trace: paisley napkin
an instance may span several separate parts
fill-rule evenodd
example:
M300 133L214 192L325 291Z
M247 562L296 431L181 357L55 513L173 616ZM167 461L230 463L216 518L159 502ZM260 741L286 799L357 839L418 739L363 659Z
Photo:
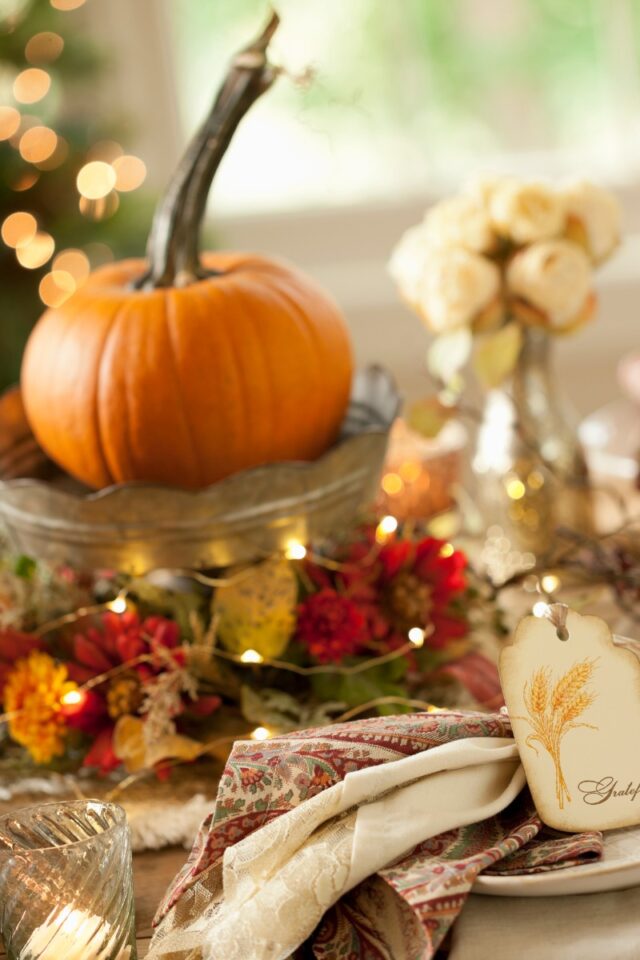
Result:
M545 833L530 800L508 719L501 715L439 712L377 718L294 733L262 743L237 742L221 779L215 809L202 826L187 864L175 879L159 911L149 957L184 960L284 960L288 957L361 960L412 960L432 958L459 913L479 872L486 869L522 872L572 865L601 854L599 834L565 835Z

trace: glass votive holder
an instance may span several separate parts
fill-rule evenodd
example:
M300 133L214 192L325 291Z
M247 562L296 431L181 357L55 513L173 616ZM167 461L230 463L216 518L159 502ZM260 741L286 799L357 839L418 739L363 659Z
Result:
M136 960L135 927L131 848L125 811L117 805L89 800L44 803L25 808L0 818L0 930L9 960Z
M466 429L459 421L449 421L436 439L426 439L414 431L402 418L398 418L392 428L377 505L379 513L392 515L401 521L427 519L452 508L455 501L454 493L462 478L463 466L463 454L467 439Z

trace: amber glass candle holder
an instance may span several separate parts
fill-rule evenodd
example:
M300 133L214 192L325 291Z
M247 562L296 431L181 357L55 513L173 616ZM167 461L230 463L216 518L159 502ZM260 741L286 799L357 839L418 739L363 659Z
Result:
M55 802L31 806L0 818L0 930L9 960L136 960L131 848L125 811L116 805L90 800L85 801Z

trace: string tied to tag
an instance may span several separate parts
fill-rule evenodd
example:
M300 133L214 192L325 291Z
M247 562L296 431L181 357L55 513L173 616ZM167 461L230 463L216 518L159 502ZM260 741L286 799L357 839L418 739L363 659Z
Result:
M548 605L545 614L545 618L549 620L555 627L557 637L562 641L566 641L570 638L566 624L567 616L570 608L564 603L554 603Z

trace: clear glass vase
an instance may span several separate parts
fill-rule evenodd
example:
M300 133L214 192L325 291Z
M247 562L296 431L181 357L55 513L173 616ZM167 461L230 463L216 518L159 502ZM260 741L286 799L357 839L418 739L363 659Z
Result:
M17 811L0 819L0 930L9 960L136 960L131 848L125 812L120 806L94 801L71 801L40 804Z
M509 383L488 395L473 462L478 485L478 498L487 531L484 558L495 580L502 580L517 570L533 565L536 559L548 553L559 528L564 527L587 534L593 530L592 502L586 461L575 432L569 424L559 396L550 361L550 338L543 330L526 330L518 363Z

